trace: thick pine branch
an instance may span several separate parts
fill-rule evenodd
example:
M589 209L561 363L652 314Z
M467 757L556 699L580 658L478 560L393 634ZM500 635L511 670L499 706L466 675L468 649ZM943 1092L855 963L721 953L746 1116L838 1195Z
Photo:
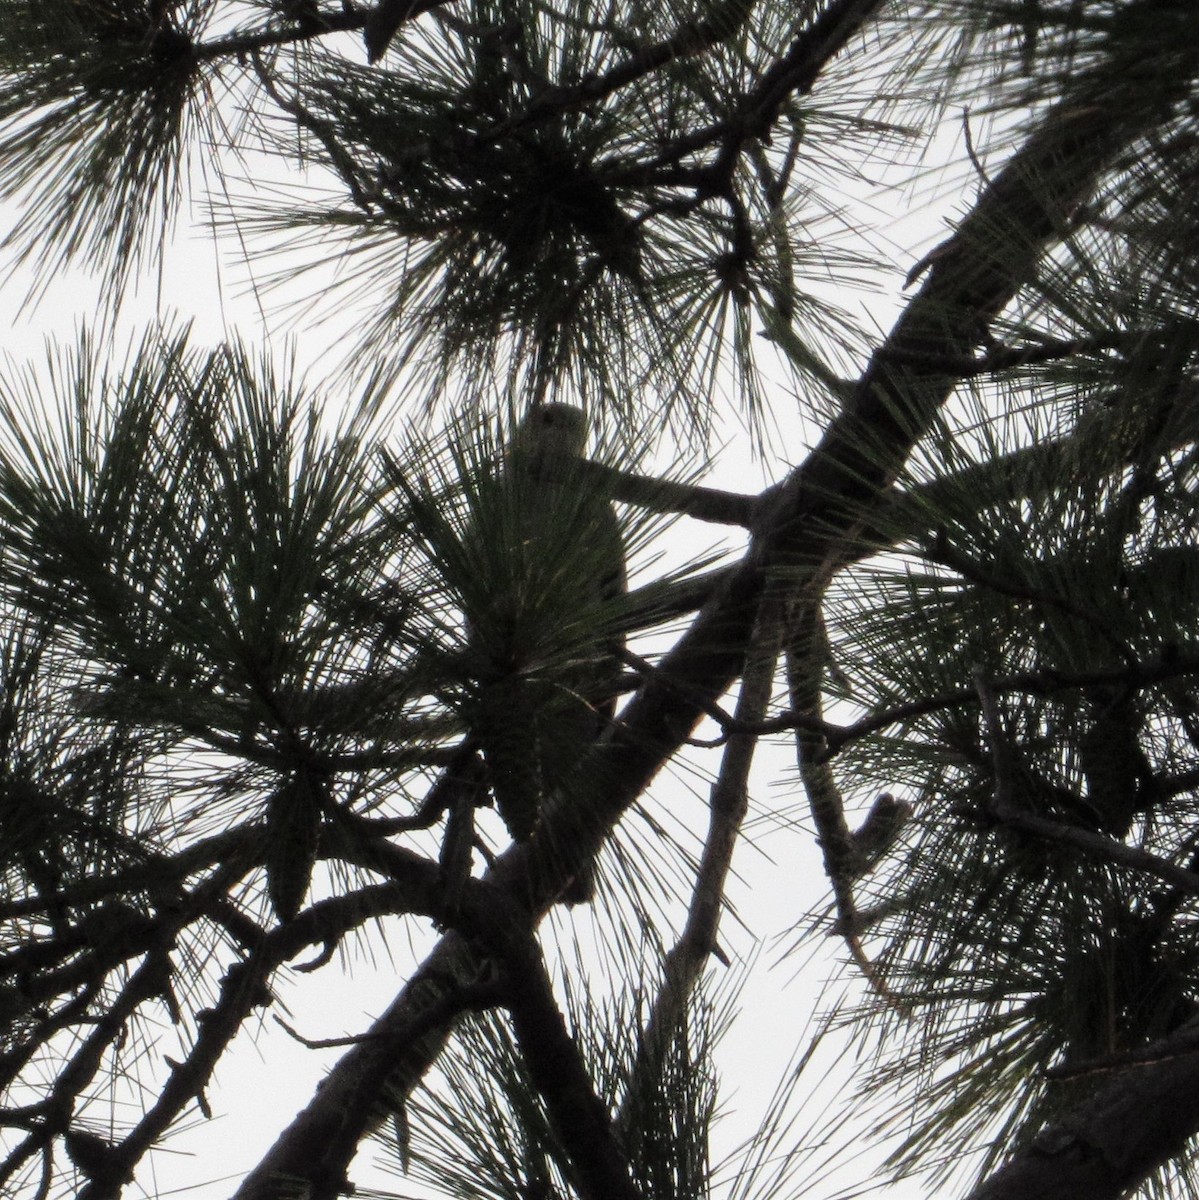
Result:
M1191 1024L1170 1037L1138 1052L1135 1064L1112 1068L1110 1080L1089 1098L1041 1131L1030 1144L972 1192L967 1200L1117 1200L1128 1195L1158 1169L1183 1152L1199 1125L1199 1032Z

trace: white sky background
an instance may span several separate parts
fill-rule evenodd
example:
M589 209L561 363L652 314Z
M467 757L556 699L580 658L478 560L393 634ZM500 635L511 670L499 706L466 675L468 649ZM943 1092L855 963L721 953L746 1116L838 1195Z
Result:
M719 1059L725 1086L716 1157L753 1131L816 1008L846 990L860 996L861 980L843 973L846 984L825 985L847 956L841 942L817 935L798 953L780 962L780 935L828 894L813 833L807 828L776 844L794 855L773 864L744 844L733 865L744 879L733 887L744 929L726 919L721 940L736 960L757 954L752 981L741 998L742 1014L725 1041ZM343 1050L304 1050L266 1017L264 1028L244 1031L208 1094L216 1119L195 1118L143 1164L137 1183L151 1195L211 1200L226 1196L311 1095L318 1080ZM190 221L184 213L160 283L145 279L123 319L124 330L139 330L161 314L194 321L193 342L207 345L233 333L268 344L283 356L293 344L300 364L318 374L342 353L341 331L353 317L337 311L324 326L264 319L232 242L215 243L198 205ZM887 292L837 297L846 308L863 308L880 332L889 328L902 301L902 275L973 199L975 184L962 184L964 154L958 125L942 130L946 172L928 174L919 193L864 190L850 211L874 239L890 241L896 268ZM337 1038L360 1032L391 1000L411 962L403 929L391 941L394 964L382 953L376 971L358 957L350 978L342 975L336 962L280 991L290 1020L306 1038ZM24 303L32 275L0 260L0 349L17 361L40 359L46 334L70 344L80 323L91 323L98 308L95 282L77 274L53 282L35 308ZM702 482L739 491L754 491L782 477L786 464L800 461L818 426L806 425L790 386L780 381L774 412L781 436L779 461L757 462L736 419L728 419ZM778 806L796 810L801 800L791 746L783 739L760 755L753 798L756 813ZM846 1065L827 1053L815 1061L799 1094L813 1093L804 1115L816 1126L849 1100ZM871 1154L864 1154L842 1130L844 1170L808 1181L806 1200L829 1200L869 1187ZM720 529L681 520L670 529L668 555L674 563L720 540ZM379 1155L372 1142L350 1174L360 1188L373 1186L410 1196L418 1191L408 1180L376 1171L369 1162ZM702 820L702 807L688 800L679 779L663 774L652 789L655 797L674 796ZM912 1200L929 1195L927 1187L912 1182L879 1189L885 1200ZM269 318L290 294L285 289L262 300ZM716 771L720 752L708 750L696 758L706 771ZM177 1055L176 1035L167 1029L158 1055ZM0 230L10 228L14 210L0 208ZM311 282L299 276L293 295L306 296ZM931 204L925 188L941 195Z

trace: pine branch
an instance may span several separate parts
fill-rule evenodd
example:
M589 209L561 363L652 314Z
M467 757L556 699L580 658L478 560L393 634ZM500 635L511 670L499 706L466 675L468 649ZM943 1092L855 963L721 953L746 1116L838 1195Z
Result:
M360 9L350 0L342 0L339 9L322 9L313 4L314 12L308 19L296 19L292 23L275 28L265 28L236 31L196 43L193 50L195 58L200 61L246 57L279 47L312 41L326 34L352 31L363 28L367 21L367 13Z
M663 40L646 45L638 45L629 38L631 52L626 59L600 74L589 77L576 84L547 90L519 117L504 124L505 131L548 119L556 119L568 110L582 108L602 100L623 88L644 78L665 65L702 54L728 40L743 26L750 16L755 0L725 0L723 7L727 12L711 12L702 20L684 22Z
M532 930L510 920L491 921L494 930L487 942L497 957L505 983L504 999L511 1016L516 1040L535 1086L545 1101L552 1128L563 1143L577 1173L574 1183L583 1200L640 1200L631 1178L628 1163L619 1145L607 1109L596 1093L579 1049L554 998L552 985Z
M822 734L802 725L797 727L796 742L799 769L814 821L828 879L832 887L836 914L834 928L842 934L851 956L871 988L883 1001L906 1017L911 1014L907 1005L893 994L885 980L862 946L860 934L864 921L856 902L853 885L871 869L878 854L885 852L885 847L868 846L868 839L849 829L845 816L844 799L828 759ZM813 721L823 723L823 685L828 649L818 600L810 600L793 612L786 660L789 692L793 708ZM886 805L880 797L871 816L889 813L893 827L887 833L893 840L907 814L901 805Z
M649 511L678 513L704 522L751 527L762 499L758 496L731 492L623 471L590 460L582 464L581 476L603 494Z
M983 504L991 497L1023 498L1034 504L1046 498L1075 468L1080 456L1092 445L1120 446L1120 464L1134 467L1141 449L1130 438L1127 418L1117 411L1096 407L1085 413L1070 434L1020 449L903 491L893 488L880 498L876 514L867 519L854 558L861 559L929 531L929 514L938 512L946 500L966 494L977 495ZM1193 387L1178 396L1166 414L1160 437L1161 451L1182 449L1199 441L1199 395Z
M195 1015L199 1034L185 1060L172 1064L171 1074L140 1121L113 1148L113 1170L130 1171L204 1089L224 1052L253 1010L274 1002L269 989L269 977L279 966L297 956L304 948L332 941L369 918L410 911L427 911L435 906L436 866L412 854L405 859L404 880L375 885L319 902L292 921L267 933L252 953L227 969L215 1005ZM78 1200L111 1200L112 1191L93 1181L80 1192ZM341 1126L338 1121L324 1131L329 1136ZM344 1163L336 1186L344 1183ZM309 1146L309 1160L315 1150Z
M662 981L638 1044L638 1051L616 1124L623 1137L629 1122L636 1119L636 1103L646 1094L648 1082L657 1078L668 1043L682 1020L693 992L711 956L719 954L717 936L724 903L724 888L748 806L748 779L758 738L750 733L730 736L710 799L710 819L684 928L664 960ZM736 719L751 726L761 720L771 697L781 639L781 620L772 602L760 614L736 709Z
M1145 1049L1143 1061L1116 1071L1110 1083L1040 1131L1025 1148L970 1193L968 1200L1118 1200L1129 1195L1161 1165L1182 1153L1189 1139L1199 1130L1199 1035L1192 1024Z
M789 711L750 725L714 705L706 712L723 727L723 735L706 745L720 745L736 734L763 736L798 729L818 736L822 745L815 752L817 761L827 761L853 742L924 715L948 709L980 706L977 687L963 687L881 709L846 725L839 725L807 711ZM1139 688L1199 675L1199 655L1189 654L1175 647L1156 658L1107 669L1084 672L1045 670L1011 674L991 680L988 687L997 695L1009 693L1044 696L1108 686Z
M826 6L814 22L797 36L788 50L737 104L733 116L719 123L675 138L651 160L622 177L625 182L654 181L659 174L713 146L719 147L715 160L698 169L689 167L687 174L697 188L696 204L706 195L727 195L737 159L745 146L756 139L766 138L784 105L794 96L805 94L852 37L868 24L882 0L837 0Z
M388 46L402 25L429 11L447 4L448 0L379 0L368 14L364 23L364 35L369 61L373 63L382 58Z
M1150 875L1191 893L1199 891L1199 874L1110 836L1055 819L1041 816L1026 810L1017 799L1020 767L1015 750L1004 731L995 690L980 671L976 676L976 684L991 750L995 787L989 815L1004 826L1021 831L1048 842L1070 846L1090 855Z

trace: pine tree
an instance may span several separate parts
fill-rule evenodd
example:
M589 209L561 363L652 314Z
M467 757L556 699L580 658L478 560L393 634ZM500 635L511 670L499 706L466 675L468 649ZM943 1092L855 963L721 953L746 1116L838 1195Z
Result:
M721 1034L754 1015L728 984L756 969L732 917L762 861L794 873L818 851L826 901L779 917L789 956L839 937L849 998L776 1025L799 1061L834 1026L846 1031L844 1109L890 1139L886 1172L983 1199L1193 1194L1196 1185L1199 835L1199 543L1196 539L1199 327L1199 9L1189 0L736 0L728 4L498 0L0 0L0 196L17 214L3 247L48 289L62 277L97 280L97 324L0 376L0 1192L93 1200L152 1191L151 1151L200 1115L236 1034L285 1009L284 990L319 985L348 945L383 952L389 932L418 921L439 935L430 955L401 966L391 1007L351 1037L322 1085L234 1190L237 1200L332 1199L353 1186L357 1150L373 1140L412 1186L451 1196L616 1198L807 1194L802 1070L789 1074L754 1138L727 1159L713 1154ZM208 346L160 321L122 356L110 335L207 190L225 241L309 302L304 320L355 313L336 373L316 392L248 343ZM704 486L706 460L730 426L769 464L798 420L809 448L760 493ZM886 250L863 184L880 177L883 205L931 201L947 235L925 256ZM697 521L731 530L739 548L665 571L655 552ZM569 413L569 454L521 454L522 432L540 412ZM866 280L891 289L895 320L881 333L849 291ZM686 816L672 814L684 768L711 781ZM599 951L573 953L570 930L587 927ZM562 897L591 898L595 902L563 925Z

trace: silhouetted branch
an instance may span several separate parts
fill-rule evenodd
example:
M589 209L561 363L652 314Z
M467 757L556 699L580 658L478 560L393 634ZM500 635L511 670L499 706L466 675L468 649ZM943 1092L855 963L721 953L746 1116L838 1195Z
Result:
M724 902L724 888L748 805L748 777L757 743L755 735L731 735L710 797L710 819L684 928L663 962L663 977L638 1044L637 1056L616 1125L623 1132L636 1117L638 1101L644 1097L649 1082L657 1077L668 1042L683 1020L692 992L711 956L718 952L717 936ZM771 698L781 638L781 618L773 602L760 615L737 704L736 719L750 725L760 720Z
M1006 1164L971 1192L967 1200L1116 1200L1129 1195L1160 1166L1181 1153L1199 1127L1199 1032L1192 1023L1140 1052L1146 1060L1115 1070L1113 1080L1044 1128Z

